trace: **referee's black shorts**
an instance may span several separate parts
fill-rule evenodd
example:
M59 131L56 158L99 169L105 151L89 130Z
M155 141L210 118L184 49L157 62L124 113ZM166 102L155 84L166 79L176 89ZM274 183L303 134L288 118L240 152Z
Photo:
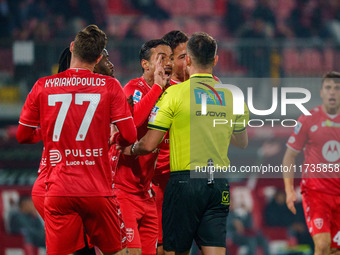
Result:
M229 185L227 179L215 179L214 184L208 184L206 179L198 179L190 178L190 171L181 171L171 173L170 179L165 189L163 205L163 216L162 220L163 230L163 246L166 251L184 252L190 249L193 238L199 246L225 247L226 235L226 220L229 210Z

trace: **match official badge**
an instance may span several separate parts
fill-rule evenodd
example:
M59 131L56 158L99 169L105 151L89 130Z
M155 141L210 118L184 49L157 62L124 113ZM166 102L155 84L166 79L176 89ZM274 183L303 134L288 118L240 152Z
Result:
M222 200L221 204L225 205L229 205L230 203L229 191L223 191L222 196Z
M134 230L131 228L127 228L126 231L127 240L130 242L132 242L132 241L134 237Z
M314 224L316 227L317 228L320 230L322 228L323 224L323 219L321 218L316 218L318 219L314 219Z
M141 100L142 96L142 92L138 91L140 90L135 90L133 96L133 101L135 105L137 103Z

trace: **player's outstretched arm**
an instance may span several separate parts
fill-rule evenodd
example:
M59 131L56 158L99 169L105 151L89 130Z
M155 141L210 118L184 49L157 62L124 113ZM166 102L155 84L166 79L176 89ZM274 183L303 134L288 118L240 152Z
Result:
M131 146L127 147L117 146L117 149L120 149L124 155L145 155L150 153L156 149L158 145L163 139L165 132L157 130L149 129L145 136L138 142L135 143Z
M111 142L117 144L121 146L128 146L133 143L137 140L137 131L134 122L132 118L127 119L116 122L115 123L116 126L119 132L115 133L113 138Z
M21 144L32 144L37 143L42 140L41 131L41 129L39 128L30 127L20 124L19 124L16 137L18 142Z
M232 134L230 143L235 146L239 148L244 149L248 146L248 139L247 130L242 131L244 132L238 133L234 133Z
M286 202L287 206L292 213L296 215L296 209L294 205L294 203L296 200L296 194L294 188L294 167L296 160L296 158L299 153L300 152L295 151L288 147L285 153L283 160L282 165L288 169L290 169L291 170L287 172L283 172L283 176L285 188L286 196Z

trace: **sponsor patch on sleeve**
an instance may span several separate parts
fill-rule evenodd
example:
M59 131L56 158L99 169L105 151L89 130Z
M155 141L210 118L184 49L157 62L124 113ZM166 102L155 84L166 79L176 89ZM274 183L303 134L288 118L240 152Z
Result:
M298 134L302 126L302 123L301 122L297 122L297 124L294 130L294 133L297 134Z
M139 102L141 100L142 96L142 92L138 91L140 90L135 90L133 96L133 100L134 104Z
M149 121L150 123L154 123L158 112L159 111L159 107L155 106L154 107L151 112L149 117Z

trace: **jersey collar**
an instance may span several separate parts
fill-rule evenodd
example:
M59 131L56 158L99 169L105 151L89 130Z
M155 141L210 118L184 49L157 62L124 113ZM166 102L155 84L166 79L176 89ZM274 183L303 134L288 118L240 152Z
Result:
M171 86L172 85L178 84L183 82L177 80L171 79L170 82Z
M151 87L145 80L143 76L143 75L140 77L144 85L148 87L150 90L151 88Z
M196 73L198 74L194 74L190 76L190 80L192 78L213 78L212 74L204 73Z

